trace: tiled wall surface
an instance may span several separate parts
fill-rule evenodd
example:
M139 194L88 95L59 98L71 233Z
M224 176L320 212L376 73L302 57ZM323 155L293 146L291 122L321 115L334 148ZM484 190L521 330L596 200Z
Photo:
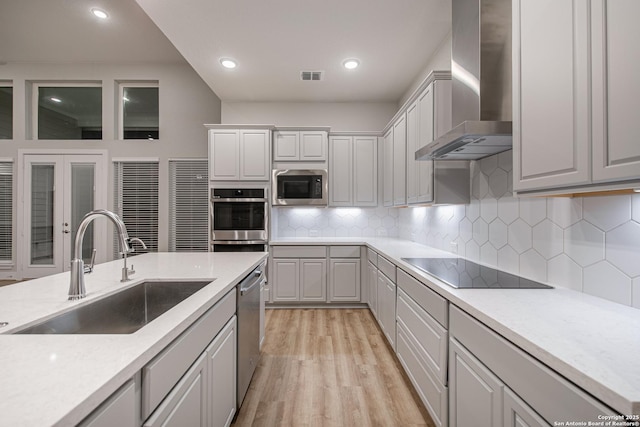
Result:
M384 235L403 238L453 252L470 259L536 280L594 295L623 304L640 308L640 194L636 195L577 198L514 198L512 194L512 153L510 151L472 163L472 202L468 205L403 209L386 208L340 209L274 208L274 227L278 237L367 237Z
M398 237L397 219L399 214L399 209L378 207L374 208L324 208L289 207L285 208L274 208L272 215L277 237L374 237L378 236Z
M640 194L615 196L576 198L513 198L512 193L512 174L511 151L486 158L472 164L472 202L465 206L404 209L399 212L399 237L412 240L457 253L464 257L533 279L591 294L619 303L640 308Z

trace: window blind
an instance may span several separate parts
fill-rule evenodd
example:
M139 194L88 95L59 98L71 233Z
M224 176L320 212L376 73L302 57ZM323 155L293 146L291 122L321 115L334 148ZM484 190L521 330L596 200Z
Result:
M200 251L204 252L208 251L208 163L206 159L198 160L174 160L169 162L169 251L177 252Z
M114 162L114 210L119 215L126 225L129 237L136 237L142 239L147 246L146 252L136 243L134 247L137 253L152 252L158 252L158 190L159 174L157 161L124 161L122 162ZM114 258L120 258L117 236L114 232Z
M0 265L4 267L13 265L13 162L0 162Z

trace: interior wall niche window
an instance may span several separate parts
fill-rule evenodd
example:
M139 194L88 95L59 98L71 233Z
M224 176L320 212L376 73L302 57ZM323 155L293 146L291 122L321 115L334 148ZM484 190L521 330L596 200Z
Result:
M13 186L13 162L7 161L0 161L0 267L13 266Z
M136 237L142 239L147 246L147 250L143 250L138 244L134 242L135 253L158 252L158 169L159 163L155 161L115 161L114 166L114 210L125 223L130 238ZM114 258L120 258L117 236L114 231Z
M13 88L10 84L0 81L0 139L13 139Z
M102 139L102 88L100 83L76 83L72 84L52 83L36 83L34 87L35 106L34 133L40 140L69 140Z
M143 139L152 140L159 139L159 91L158 82L121 82L119 85L120 124L119 129L120 139Z
M208 163L206 159L200 159L186 160L173 160L169 162L169 251L175 252L208 251Z

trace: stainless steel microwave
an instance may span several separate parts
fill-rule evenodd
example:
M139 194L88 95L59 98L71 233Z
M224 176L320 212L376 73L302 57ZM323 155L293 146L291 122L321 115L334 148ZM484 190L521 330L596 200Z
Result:
M327 206L328 202L328 195L327 170L298 170L288 169L286 170L273 170L272 175L272 205L277 206Z

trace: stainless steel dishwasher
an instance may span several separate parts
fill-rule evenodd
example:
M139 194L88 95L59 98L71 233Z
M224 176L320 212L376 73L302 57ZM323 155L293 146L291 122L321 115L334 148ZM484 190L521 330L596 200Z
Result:
M261 264L239 283L237 287L237 317L238 325L237 348L237 404L239 409L243 401L260 357L259 343L260 337L260 293L261 285L266 282L265 268L266 261Z

